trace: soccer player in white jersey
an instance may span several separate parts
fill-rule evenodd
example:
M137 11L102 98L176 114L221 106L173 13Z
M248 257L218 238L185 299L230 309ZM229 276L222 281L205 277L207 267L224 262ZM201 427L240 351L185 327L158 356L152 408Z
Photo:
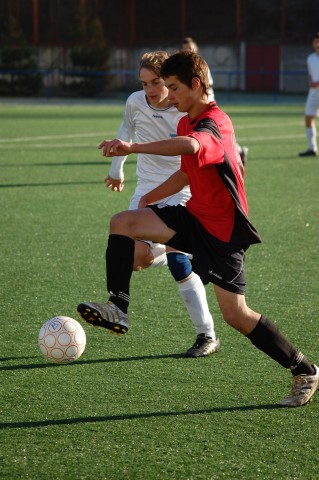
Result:
M309 89L305 107L305 122L307 145L307 150L298 154L302 157L311 156L318 156L317 133L315 121L315 116L319 117L319 31L314 38L312 44L315 51L307 57L307 66L309 77Z
M171 105L167 97L168 91L160 74L161 63L169 56L166 52L159 51L144 54L140 62L139 75L143 90L132 93L127 100L122 123L119 129L117 137L125 141L149 142L175 137L178 121L184 115ZM220 347L220 340L216 338L213 319L208 307L205 288L199 276L192 271L192 266L188 255L182 252L175 251L171 248L149 242L135 241L135 249L134 270L168 264L170 270L178 285L179 291L190 316L196 333L195 344L184 354L189 357L201 357L217 352ZM137 185L129 207L130 211L136 209L142 196L162 183L180 168L181 156L160 156L148 154L138 154L137 159ZM110 171L105 180L107 187L119 192L123 189L124 183L123 167L126 157L113 157ZM185 205L190 196L189 186L172 196L162 200L163 204L174 205L181 204ZM104 142L99 147L103 148Z

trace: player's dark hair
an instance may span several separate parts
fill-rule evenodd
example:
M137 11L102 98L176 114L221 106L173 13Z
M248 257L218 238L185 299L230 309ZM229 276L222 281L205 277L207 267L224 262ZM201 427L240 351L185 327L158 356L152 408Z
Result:
M199 55L191 51L187 50L188 51L180 51L174 54L164 61L161 67L161 77L166 78L170 76L176 76L179 80L190 88L192 88L192 81L195 77L199 78L204 92L208 94L209 87L208 72L208 66L204 59Z
M141 59L140 60L140 64L139 71L143 68L145 68L152 71L156 76L160 77L160 72L162 63L169 57L168 53L164 51L156 51L154 52L148 52L142 55Z

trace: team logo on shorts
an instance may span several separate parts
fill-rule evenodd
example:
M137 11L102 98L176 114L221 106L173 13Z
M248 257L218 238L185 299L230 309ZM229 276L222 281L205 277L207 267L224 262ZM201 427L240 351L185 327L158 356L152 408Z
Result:
M222 276L218 274L212 270L209 270L208 273L210 276L213 276L219 279L220 280L222 280Z

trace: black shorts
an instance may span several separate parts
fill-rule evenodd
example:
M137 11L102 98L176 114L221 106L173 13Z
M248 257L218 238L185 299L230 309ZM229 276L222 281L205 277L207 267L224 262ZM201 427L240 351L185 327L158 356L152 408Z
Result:
M200 276L204 284L213 283L228 291L239 294L244 294L246 282L245 278L244 259L245 249L219 240L207 231L200 223L185 207L180 205L174 206L170 206L162 204L157 204L148 206L162 219L167 226L177 232L166 244L170 246L193 255L192 263L194 272Z

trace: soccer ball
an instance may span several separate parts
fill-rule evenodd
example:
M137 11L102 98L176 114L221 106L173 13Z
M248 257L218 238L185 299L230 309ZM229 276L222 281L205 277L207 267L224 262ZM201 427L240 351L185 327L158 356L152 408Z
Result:
M47 359L55 363L62 364L73 362L79 358L84 351L86 344L86 337L85 332L81 325L77 321L72 318L64 316L57 316L46 321L40 330L38 338L38 344L41 352Z

